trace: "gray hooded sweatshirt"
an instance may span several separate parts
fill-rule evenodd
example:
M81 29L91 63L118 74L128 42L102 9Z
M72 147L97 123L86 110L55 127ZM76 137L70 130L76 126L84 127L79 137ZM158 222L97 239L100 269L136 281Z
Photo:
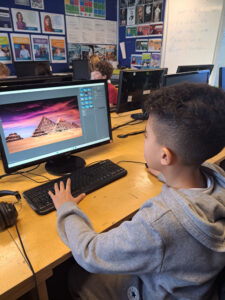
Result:
M205 164L200 168L208 182L207 188L191 189L174 189L165 184L158 196L145 202L130 222L126 221L116 228L100 234L94 231L88 218L75 203L71 202L64 203L57 211L58 221L58 231L63 241L70 248L75 259L83 268L92 273L123 274L129 274L138 277L141 283L140 295L143 300L185 299L206 300L216 299L215 279L225 265L225 172L216 165Z

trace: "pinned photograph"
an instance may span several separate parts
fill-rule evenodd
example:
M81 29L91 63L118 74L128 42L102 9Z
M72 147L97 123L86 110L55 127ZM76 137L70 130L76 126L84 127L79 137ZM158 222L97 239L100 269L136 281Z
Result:
M65 34L65 30L64 15L60 14L55 14L51 13L41 12L41 18L42 32L45 33L64 34Z
M31 2L31 7L37 9L44 9L44 0L30 0Z
M14 3L18 5L30 6L30 1L28 0L14 0Z
M154 2L153 7L153 22L158 22L162 21L162 1L156 1L158 2Z
M127 8L121 8L120 11L120 25L124 25L123 26L127 24Z
M153 25L150 25L150 35L162 35L163 31L163 24L157 24Z
M140 54L132 54L131 57L131 67L140 66L142 65L142 55Z
M133 27L126 27L126 37L129 38L129 37L133 37L137 36L137 27L135 26Z
M72 43L68 43L68 54L69 58L68 56L69 63L72 63L72 60L77 59L81 59L81 46L80 44Z
M136 24L141 24L145 22L144 17L144 5L139 5L137 6L136 7Z
M27 10L17 9L13 8L11 9L14 27L14 30L17 31L35 32L39 33L40 32L40 28L39 15L37 11Z
M52 63L65 63L67 62L66 53L66 48L65 39L64 37L60 37L50 36L50 45L51 53Z
M140 36L148 36L150 34L150 30L149 25L141 25L137 26L137 35Z
M162 44L162 39L149 39L148 47L148 51L156 51L160 52Z
M159 68L160 66L160 60L161 56L160 53L152 53L151 58L151 67L155 68Z
M49 61L50 59L49 41L47 36L36 35L32 35L31 37L32 43L33 56L35 61Z
M133 7L128 7L127 10L127 25L135 25L135 6Z
M145 23L147 23L152 22L153 10L153 6L152 4L148 4L144 6L144 17Z
M143 39L138 39L134 42L136 42L135 44L135 48L138 53L138 51L145 52L143 51L148 51L148 40L145 39L141 40Z

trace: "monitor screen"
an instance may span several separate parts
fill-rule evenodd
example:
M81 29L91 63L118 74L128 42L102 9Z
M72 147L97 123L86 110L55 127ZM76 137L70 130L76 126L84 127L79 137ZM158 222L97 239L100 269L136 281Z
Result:
M177 69L176 73L185 72L194 71L205 70L209 70L211 75L211 71L212 72L214 65L212 64L208 64L210 65L188 65L178 66Z
M73 76L74 80L89 80L90 78L89 61L87 60L73 60L72 63L73 72Z
M202 71L188 72L173 74L169 74L164 76L164 79L163 86L167 86L183 82L203 83L208 83L210 73L209 70L204 70Z
M25 62L14 62L14 66L17 77L38 76L47 75L51 75L51 69L50 62L48 61L27 61Z
M10 172L45 161L59 158L58 163L63 155L87 149L88 147L101 145L110 142L112 138L109 111L107 85L104 80L80 83L68 83L49 85L42 85L18 89L8 88L4 91L0 91L0 128L1 148L3 160L3 164L6 172Z
M225 67L220 67L219 70L219 87L222 88L225 92Z
M163 82L163 75L167 73L167 69L145 69L141 70L132 70L120 71L119 84L118 94L117 107L116 111L118 113L135 110L141 108L143 108L144 102L147 98L151 91L157 89L161 87Z

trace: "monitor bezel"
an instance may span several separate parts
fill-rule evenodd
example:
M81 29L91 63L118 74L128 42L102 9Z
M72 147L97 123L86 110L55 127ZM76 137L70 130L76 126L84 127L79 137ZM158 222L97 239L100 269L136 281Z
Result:
M219 70L219 88L220 88L224 90L225 90L225 84L223 89L223 77L222 79L223 75L223 72L225 72L225 67L220 67ZM225 79L224 77L224 82L225 80ZM225 77L225 73L224 76Z
M163 87L166 86L167 86L166 83L167 78L178 77L176 76L182 77L188 75L192 75L196 74L203 73L203 72L208 74L207 78L207 82L208 84L210 73L210 71L208 70L201 70L197 71L183 72L180 73L170 74L168 74L164 75L163 80Z
M214 67L214 64L199 64L197 65L179 65L178 64L176 73L181 73L188 72L199 71L208 70L210 71L210 75ZM180 71L181 68L187 68L185 67L189 68L202 67L206 69L195 70L187 71Z
M63 84L58 83L46 84L26 85L25 88L21 86L5 87L6 88L0 90L0 95L1 97L1 92L17 90L24 90L38 88L44 88L51 87L80 85L99 83L104 83L105 87L106 99L106 106L107 110L108 122L109 135L110 139L93 145L85 146L82 148L71 150L63 153L59 155L55 155L41 159L37 160L34 162L25 163L25 164L9 168L7 159L2 141L1 136L0 137L0 151L2 158L3 165L5 172L9 174L19 170L22 169L26 168L46 162L49 160L53 159L58 158L62 156L73 154L85 151L89 149L101 146L105 144L108 144L112 142L112 128L111 123L109 103L108 99L108 95L107 80L89 80L87 81L81 81L63 82Z
M124 110L122 106L121 108L122 87L123 77L124 73L128 73L149 72L153 72L161 70L165 72L164 73L162 76L162 80L161 85L162 86L164 77L167 72L168 69L166 68L155 68L153 69L139 69L121 70L120 73L119 79L118 96L117 101L116 112L117 114L125 112L133 111L134 110L143 108L143 104L142 101L140 101L136 102L136 107L130 107L129 109L128 105ZM126 100L125 104L129 103Z

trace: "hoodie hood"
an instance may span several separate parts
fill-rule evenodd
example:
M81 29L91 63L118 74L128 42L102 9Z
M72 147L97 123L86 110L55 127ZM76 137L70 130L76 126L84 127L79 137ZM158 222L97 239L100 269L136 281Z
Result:
M168 206L173 212L179 222L185 229L190 234L203 245L212 250L218 252L225 252L225 176L225 172L220 168L216 166L206 165L201 167L202 172L206 177L209 184L207 188L197 189L173 189L166 185L163 186L163 195L165 195L164 200Z

